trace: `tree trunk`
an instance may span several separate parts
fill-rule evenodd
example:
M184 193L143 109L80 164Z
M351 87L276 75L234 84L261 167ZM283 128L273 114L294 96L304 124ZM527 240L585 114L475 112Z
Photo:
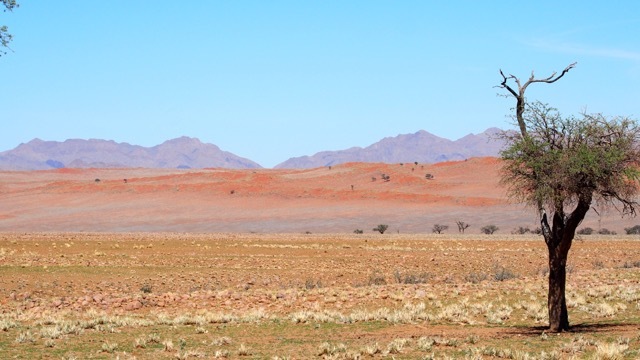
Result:
M559 246L554 249L549 249L549 260L548 301L549 330L553 332L560 332L569 330L568 311L567 311L565 294L566 284L566 266L568 254L560 251L562 247Z
M567 218L564 213L564 205L560 202L556 205L552 227L549 226L546 214L544 212L541 220L542 230L548 250L549 277L548 284L548 302L549 330L553 332L569 331L569 324L565 293L566 287L566 266L569 252L578 226L584 218L589 209L592 198L590 193L586 193L581 196L575 209Z

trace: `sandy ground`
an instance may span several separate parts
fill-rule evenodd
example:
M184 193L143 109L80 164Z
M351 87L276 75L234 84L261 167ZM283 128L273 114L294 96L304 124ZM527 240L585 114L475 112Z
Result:
M479 233L482 226L494 224L500 228L499 233L509 233L518 226L537 227L535 213L522 205L509 203L504 188L499 185L499 161L494 158L477 158L466 161L442 163L432 165L351 163L333 167L299 170L238 170L216 169L189 170L145 169L63 169L48 171L16 172L0 172L0 231L147 232L204 232L273 233L283 232L350 233L359 228L369 233L378 224L388 224L390 233L430 233L434 224L449 225L448 233L457 233L456 220L472 224L467 233ZM597 229L603 227L623 234L624 228L637 224L636 219L623 219L613 211L600 210L599 215L592 210L583 224ZM390 181L383 181L382 174L390 177ZM426 174L434 175L432 180L425 179Z

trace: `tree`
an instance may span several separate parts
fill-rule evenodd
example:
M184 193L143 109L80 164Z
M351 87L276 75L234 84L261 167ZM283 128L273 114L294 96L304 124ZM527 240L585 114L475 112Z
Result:
M8 26L0 26L0 47L10 49L8 44L12 41L13 37L8 31ZM3 12L10 11L19 6L15 0L0 0L4 8ZM0 56L6 54L6 51L0 50Z
M462 221L456 221L457 226L460 233L464 233L465 230L469 227L470 227L470 224L466 223Z
M383 224L379 224L377 227L373 228L373 231L376 231L380 233L380 234L384 234L384 232L388 229L388 225Z
M441 234L441 233L449 228L447 225L435 224L432 229L433 234L434 233Z
M549 277L548 286L548 310L550 330L555 332L568 331L569 325L565 294L567 257L577 228L594 202L602 206L612 205L625 214L635 215L635 209L638 204L633 200L638 191L639 173L637 167L640 157L638 146L640 132L636 122L627 118L607 118L599 114L564 118L554 109L540 103L526 104L524 95L527 86L535 82L554 83L574 67L575 63L565 68L561 74L538 80L532 75L524 85L514 75L506 76L500 71L503 80L500 86L517 98L516 119L521 132L503 133L508 145L501 153L504 164L502 171L502 181L513 198L523 201L538 210L542 233L548 250ZM508 80L513 80L519 88L517 92L508 85Z

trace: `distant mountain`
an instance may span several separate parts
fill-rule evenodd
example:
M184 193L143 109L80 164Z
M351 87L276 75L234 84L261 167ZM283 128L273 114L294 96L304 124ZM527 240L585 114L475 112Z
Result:
M380 162L391 163L408 162L432 163L453 160L463 160L471 157L492 156L497 156L504 143L495 137L502 130L495 128L491 128L479 134L470 134L460 139L453 141L436 136L426 131L422 130L412 134L406 134L386 138L365 148L355 147L344 150L320 152L312 156L295 157L277 165L275 168L310 168L335 165L347 162Z
M67 167L74 168L136 167L155 168L197 168L214 167L240 169L245 168L261 168L259 164L220 149L217 145L202 143L197 138L182 137L151 147L145 147L112 141L93 139L88 140L74 139L60 142L35 139L12 150L0 152L0 169L9 170L38 170Z

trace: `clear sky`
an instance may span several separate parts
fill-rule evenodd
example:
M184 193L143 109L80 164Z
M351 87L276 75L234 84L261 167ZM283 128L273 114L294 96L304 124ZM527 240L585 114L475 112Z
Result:
M544 78L577 60L578 66L554 85L537 84L528 90L528 98L550 103L567 115L586 111L640 118L640 1L341 1L265 1L61 0L22 0L14 13L0 13L0 25L7 25L14 37L9 54L0 57L0 152L36 138L60 141L72 138L100 138L150 147L183 135L196 137L269 168L291 157L372 144L385 137L425 130L442 137L454 139L492 127L511 127L508 117L515 100L498 97L499 69L526 79L532 71Z

